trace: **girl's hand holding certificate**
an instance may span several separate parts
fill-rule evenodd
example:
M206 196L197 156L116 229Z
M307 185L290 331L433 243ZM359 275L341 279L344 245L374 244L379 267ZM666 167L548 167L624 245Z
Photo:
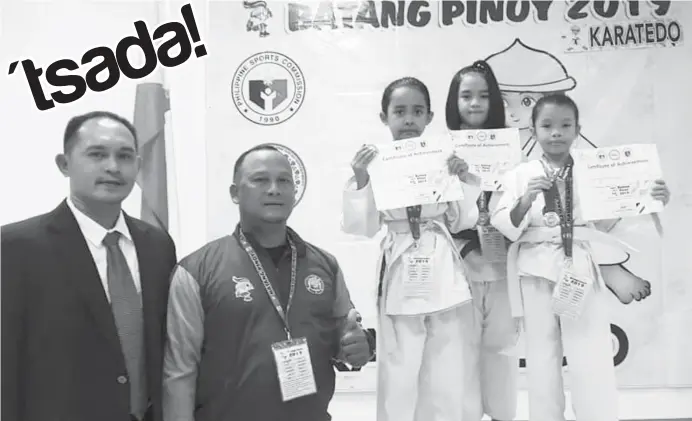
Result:
M453 154L449 158L447 162L450 174L456 175L463 181L464 175L468 173L469 167L465 161L459 157Z
M659 179L654 181L654 185L651 190L651 196L655 199L662 202L664 206L667 205L670 199L670 192L664 180Z
M378 152L377 147L373 145L363 145L352 160L351 164L357 184L357 188L360 189L367 185L369 178L368 170L367 169L369 165L376 156Z

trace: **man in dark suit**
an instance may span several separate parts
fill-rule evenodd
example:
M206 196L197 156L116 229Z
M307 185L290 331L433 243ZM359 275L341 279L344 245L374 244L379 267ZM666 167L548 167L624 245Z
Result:
M162 355L170 272L176 263L175 246L167 233L121 212L121 203L131 192L140 166L135 129L127 120L109 112L95 112L73 118L65 128L64 152L55 158L59 169L70 181L70 196L51 212L5 226L1 229L2 332L2 421L161 421Z

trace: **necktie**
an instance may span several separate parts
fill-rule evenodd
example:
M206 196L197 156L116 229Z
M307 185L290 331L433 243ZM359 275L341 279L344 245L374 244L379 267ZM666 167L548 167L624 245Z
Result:
M130 400L130 413L139 419L142 419L148 402L146 387L144 342L143 315L141 300L135 286L133 278L124 255L118 244L121 233L116 231L106 235L103 242L107 250L107 279L111 302L111 306L115 321L129 378Z

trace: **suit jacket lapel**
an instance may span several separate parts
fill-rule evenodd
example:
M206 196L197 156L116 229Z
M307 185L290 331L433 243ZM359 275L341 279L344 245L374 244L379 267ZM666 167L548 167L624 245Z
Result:
M94 319L97 328L111 344L113 349L120 353L120 343L111 307L104 290L98 271L81 230L66 202L64 200L53 213L49 226L49 230L53 235L52 242L54 250L60 255L60 261L65 262L66 270L65 275L68 281L73 284L82 296Z

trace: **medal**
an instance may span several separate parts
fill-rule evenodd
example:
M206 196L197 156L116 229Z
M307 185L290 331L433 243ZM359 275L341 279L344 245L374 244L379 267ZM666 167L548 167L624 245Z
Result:
M560 220L559 216L557 212L548 212L543 215L543 221L545 225L551 228L555 227L560 224Z
M480 226L484 226L488 225L489 221L489 217L488 212L480 212L479 215L478 224L476 224Z

